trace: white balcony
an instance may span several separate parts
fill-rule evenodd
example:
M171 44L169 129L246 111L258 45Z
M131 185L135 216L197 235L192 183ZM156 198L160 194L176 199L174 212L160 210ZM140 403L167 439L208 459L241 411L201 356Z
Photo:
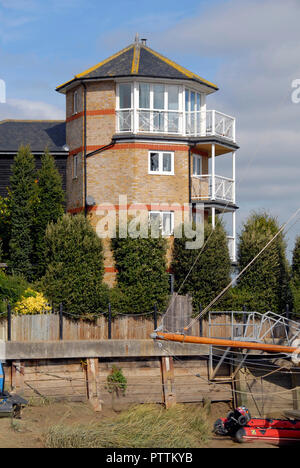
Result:
M217 175L213 177L214 176L207 174L209 175L192 176L192 200L199 200L220 201L228 203L235 203L235 184L234 179L231 179Z
M234 118L214 110L189 112L169 111L165 111L141 109L123 109L117 111L117 133L149 133L198 137L217 136L225 139L234 142L236 137L235 131L236 123Z

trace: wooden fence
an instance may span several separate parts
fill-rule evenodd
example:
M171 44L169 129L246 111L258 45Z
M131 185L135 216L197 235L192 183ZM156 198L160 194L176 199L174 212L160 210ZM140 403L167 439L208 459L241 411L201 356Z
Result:
M154 315L140 316L118 316L110 321L107 316L101 316L94 321L78 320L73 320L64 316L60 320L60 316L55 314L48 314L50 315L18 316L11 315L11 324L10 337L11 341L26 342L38 341L75 340L104 340L109 339L109 334L111 339L126 339L130 340L139 339L149 339L155 328L156 321ZM230 324L228 315L218 315L213 317L210 331L214 330L212 336L219 338L228 338L230 331ZM202 323L196 322L188 333L195 336L209 336L209 324L207 320L203 320ZM8 323L7 318L0 319L0 340L8 340ZM161 321L161 317L157 316L157 324L160 325ZM237 326L241 326L241 322L236 321ZM222 325L228 322L228 326ZM60 337L60 329L63 333ZM265 338L271 338L268 334Z

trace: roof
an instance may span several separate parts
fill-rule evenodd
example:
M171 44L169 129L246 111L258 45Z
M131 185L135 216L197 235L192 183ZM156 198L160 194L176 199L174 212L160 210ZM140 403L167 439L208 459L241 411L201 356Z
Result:
M195 74L160 54L151 49L137 40L134 43L82 73L75 75L73 79L57 87L56 90L60 92L65 92L65 88L77 81L83 80L112 78L132 76L145 77L174 79L187 80L191 80L215 90L219 90L216 85Z
M66 143L66 126L64 121L47 121L49 120L37 121L9 120L0 121L0 152L17 152L21 145L30 145L31 151L36 153L43 152L47 147L50 152L65 152L63 147Z

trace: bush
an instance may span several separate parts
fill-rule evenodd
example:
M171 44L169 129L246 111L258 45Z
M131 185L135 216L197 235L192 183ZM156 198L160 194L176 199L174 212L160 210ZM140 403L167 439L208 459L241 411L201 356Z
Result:
M276 313L280 313L284 312L286 303L290 300L289 289L289 269L285 251L285 242L282 234L280 234L238 281L238 290L241 290L251 298L248 302L249 309L264 313L270 310ZM267 244L279 230L279 226L277 220L265 213L253 213L244 224L239 240L238 261L240 270L243 270L251 261Z
M14 305L14 313L21 315L36 315L41 314L50 313L52 309L47 302L47 301L43 294L35 291L30 288L28 288L24 293L20 300Z
M166 258L167 246L167 240L161 237L157 239L151 238L150 233L147 239L138 238L134 239L129 237L122 239L118 237L112 240L111 244L117 270L117 286L111 293L111 301L113 311L126 314L139 314L152 312L156 303L158 310L163 311L167 303L169 292L169 276L167 272Z
M0 270L0 301L3 300L13 305L21 299L25 292L28 287L27 281L21 276L13 275L15 276L7 276L4 272Z
M104 268L102 243L88 220L82 215L73 216L65 215L55 223L50 223L46 231L45 243L46 247L45 254L47 266L45 275L40 283L45 295L57 309L62 302L66 312L76 317L99 313L107 309L108 299L108 288L103 283Z
M177 237L174 242L172 268L175 278L175 290L181 294L188 294L192 296L193 300L193 305L195 312L199 311L200 305L204 308L230 283L231 263L228 246L226 233L222 223L218 221L214 231L211 224L206 222L204 226L204 246L197 250L190 250L186 249L187 238L184 235L181 239ZM223 300L214 306L214 310L222 310L225 306Z
M300 238L299 236L296 240L295 247L293 252L292 273L291 286L293 297L293 308L294 312L298 315L300 314Z

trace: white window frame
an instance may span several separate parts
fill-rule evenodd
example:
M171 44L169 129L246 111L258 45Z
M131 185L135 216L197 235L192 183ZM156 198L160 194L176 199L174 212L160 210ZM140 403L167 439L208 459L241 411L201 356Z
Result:
M174 235L174 212L170 211L171 212L165 211L149 211L149 215L148 213L149 219L149 224L151 227L151 214L156 214L160 215L160 229L162 236L167 237ZM170 215L171 215L171 232L164 232L163 229L163 217L165 214Z
M152 150L148 152L148 174L151 175L173 175L175 174L174 169L174 152L166 151L158 151ZM159 170L157 171L151 171L151 154L152 154L155 153L159 155ZM171 171L163 171L163 154L167 154L171 155Z
M78 170L79 156L78 154L74 154L72 160L72 172L73 180L76 179L78 179Z
M74 91L73 96L73 115L79 114L78 113L79 108L78 103L78 91L76 91L78 90Z

